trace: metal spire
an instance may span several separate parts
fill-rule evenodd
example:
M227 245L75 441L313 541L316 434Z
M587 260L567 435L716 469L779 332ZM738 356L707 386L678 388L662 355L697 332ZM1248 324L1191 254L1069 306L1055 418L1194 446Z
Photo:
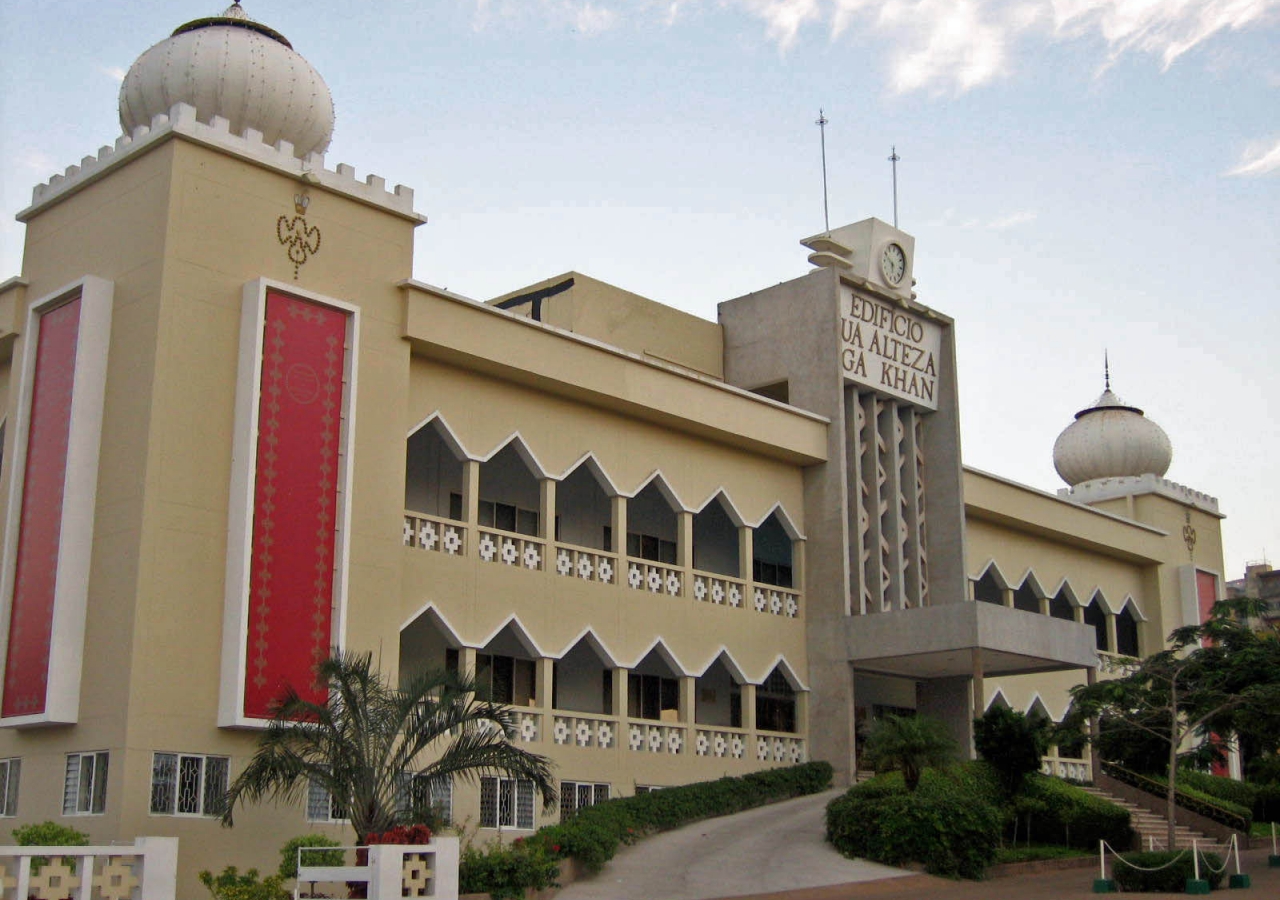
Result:
M1104 390L1109 391L1110 389L1109 362L1108 352L1104 347Z
M896 229L898 226L898 213L897 190L896 165L900 158L896 153L896 144L891 147L891 155L888 159L892 165L893 195L893 224Z
M825 116L821 107L819 117L815 122L820 128L821 151L822 161L824 218L824 231L830 233L829 218L827 178L825 152L825 127L829 121Z

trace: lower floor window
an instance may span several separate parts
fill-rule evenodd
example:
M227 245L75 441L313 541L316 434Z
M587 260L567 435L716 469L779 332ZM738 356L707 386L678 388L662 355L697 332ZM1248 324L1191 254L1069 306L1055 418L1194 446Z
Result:
M532 781L485 776L481 778L480 805L480 826L490 828L506 827L531 830L534 826L534 800L535 788Z
M153 757L150 808L151 814L210 816L219 816L223 813L228 783L229 758L193 754L155 753Z
M431 777L424 775L413 775L409 782L410 813L415 820L423 819L427 816L441 824L447 825L452 823L452 780L449 776Z
M67 755L64 784L63 815L100 814L105 812L108 760L108 751L88 752Z
M569 781L562 781L560 792L560 808L562 821L567 819L579 810L610 799L610 786L606 783L589 783Z
M326 787L314 779L308 781L308 788L306 818L312 822L327 822L344 823L348 821L347 813L344 805L340 799L332 795Z
M11 817L17 815L18 792L21 762L20 758L0 759L0 816Z

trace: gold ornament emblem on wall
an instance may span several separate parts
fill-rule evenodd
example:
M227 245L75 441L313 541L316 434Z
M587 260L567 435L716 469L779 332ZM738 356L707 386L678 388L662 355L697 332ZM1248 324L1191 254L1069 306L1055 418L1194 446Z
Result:
M1185 523L1183 527L1183 538L1190 555L1194 555L1194 549L1197 539L1197 531L1191 523L1191 516L1189 511L1185 511Z
M278 217L277 224L277 236L280 244L285 247L288 257L294 266L294 279L297 280L300 266L319 251L321 243L321 233L318 226L308 226L305 216L311 198L304 193L295 195L294 200L296 214L292 218L286 214Z

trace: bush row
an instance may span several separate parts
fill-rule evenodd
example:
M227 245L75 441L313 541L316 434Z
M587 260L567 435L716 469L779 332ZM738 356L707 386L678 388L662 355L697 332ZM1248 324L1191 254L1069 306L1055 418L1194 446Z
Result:
M915 792L906 792L900 773L884 774L853 788L827 805L827 839L843 854L898 866L911 862L922 862L931 874L978 879L993 860L1001 829L1001 816L982 777L975 777L972 767L958 766L946 770L926 769Z
M1014 809L1035 810L1027 822L1032 840L1093 850L1100 838L1120 849L1131 847L1134 837L1127 811L1064 782L1037 774L1027 777L1018 805L1006 807L996 774L986 763L959 764L944 770L928 770L915 793L907 793L900 774L883 775L854 787L827 806L827 837L842 853L898 866L909 861L921 862L932 874L978 878L993 859L1003 828L1013 823Z
M1258 822L1280 822L1280 783L1268 782L1261 783L1236 781L1232 779L1219 777L1192 770L1179 772L1179 787L1186 786L1215 798L1215 802L1224 801L1252 810L1252 820ZM1257 771L1266 772L1266 768L1258 767Z
M1186 881L1194 877L1194 863L1190 852L1185 850L1177 852L1160 851L1154 852L1139 852L1122 854L1122 859L1142 869L1134 868L1121 862L1116 862L1113 869L1114 879L1121 890L1128 892L1140 892L1183 893L1186 888ZM1217 889L1221 883L1225 868L1221 859L1217 854L1200 852L1200 877L1208 881L1211 889Z
M833 773L830 764L821 761L676 787L612 800L581 809L564 823L547 826L506 848L494 844L482 850L468 849L460 863L460 891L465 892L490 892L494 897L517 896L526 887L545 887L537 882L546 862L553 874L557 860L572 856L589 871L598 872L622 844L630 844L651 833L667 830L701 819L738 812L772 802L821 791L829 787Z

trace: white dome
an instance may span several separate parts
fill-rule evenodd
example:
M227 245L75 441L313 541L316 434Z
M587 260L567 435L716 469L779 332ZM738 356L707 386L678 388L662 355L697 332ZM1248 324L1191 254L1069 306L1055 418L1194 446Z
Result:
M1108 387L1092 406L1076 414L1076 420L1059 435L1053 449L1054 464L1059 475L1071 486L1102 478L1126 477L1153 474L1163 477L1172 461L1172 448L1168 436L1159 425L1145 417L1141 409L1125 405Z
M250 128L260 131L268 145L282 139L291 143L298 158L327 149L335 120L330 90L316 70L279 33L248 18L237 2L220 16L196 20L179 27L171 37L151 47L137 59L122 82L119 101L119 118L126 135L139 125L148 125L156 114L166 114L175 103L183 102L195 107L197 120L208 123L214 115L227 119L234 135Z

